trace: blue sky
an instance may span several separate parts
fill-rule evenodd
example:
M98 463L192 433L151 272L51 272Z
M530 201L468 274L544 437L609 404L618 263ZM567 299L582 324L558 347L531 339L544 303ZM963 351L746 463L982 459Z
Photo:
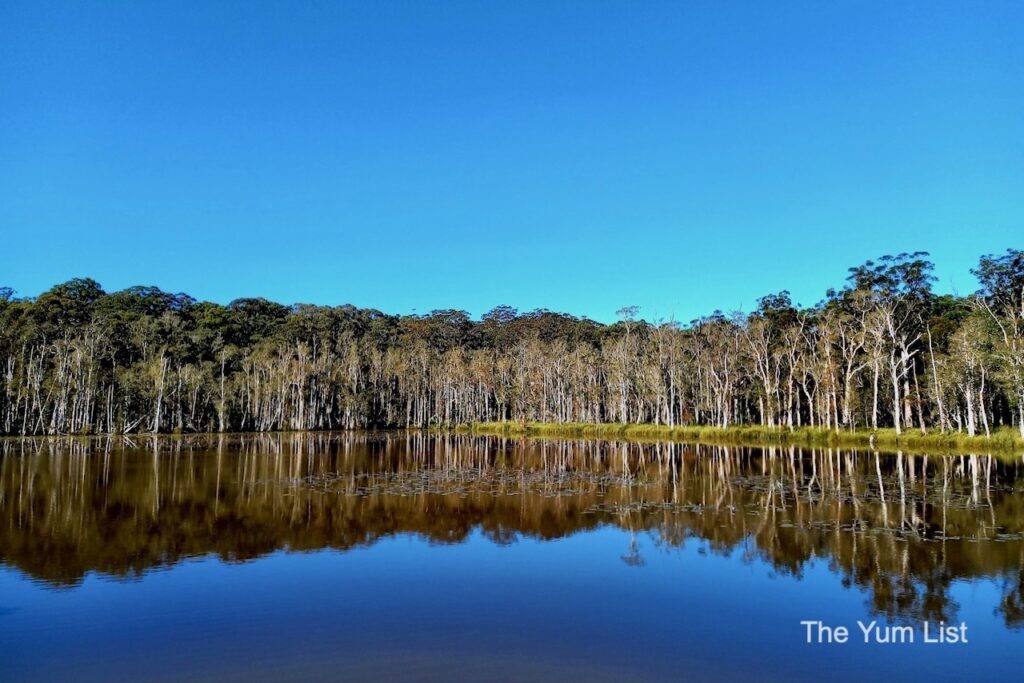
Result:
M1024 4L1017 2L396 2L66 2L7 0L0 9L0 283L30 296L73 276L92 276L110 290L143 283L222 302L246 295L283 301L368 306L399 313L453 307L479 314L498 304L550 308L609 321L623 304L640 304L642 316L687 320L717 308L750 310L758 296L785 288L808 306L844 279L846 268L883 253L930 250L942 290L973 290L969 269L981 254L1024 245Z

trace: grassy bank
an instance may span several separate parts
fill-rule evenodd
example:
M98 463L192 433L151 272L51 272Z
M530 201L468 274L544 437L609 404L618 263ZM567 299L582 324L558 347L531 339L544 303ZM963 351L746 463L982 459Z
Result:
M1017 431L1009 427L993 432L991 438L980 436L970 437L963 433L930 431L924 435L918 430L906 431L899 436L893 429L846 431L836 431L819 428L802 427L791 430L758 426L740 426L724 428L684 426L672 428L664 425L639 424L549 423L488 422L460 425L450 428L452 432L488 435L615 439L659 440L730 445L778 445L870 447L872 432L875 436L874 445L880 449L895 449L970 452L1024 452L1024 442Z

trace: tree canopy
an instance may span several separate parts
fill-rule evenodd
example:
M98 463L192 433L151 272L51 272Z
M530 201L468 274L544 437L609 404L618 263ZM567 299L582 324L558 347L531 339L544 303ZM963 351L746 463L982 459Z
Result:
M1024 435L1024 252L1009 248L1005 254L982 256L974 270L982 289L970 296L937 295L932 289L933 267L925 251L884 256L849 269L845 284L812 308L794 304L786 289L763 297L750 315L717 311L686 324L642 320L637 306L622 306L617 323L607 324L544 309L522 312L503 304L475 319L459 308L402 316L351 306L284 305L261 298L244 298L222 305L144 285L108 293L93 279L78 278L57 285L34 299L17 298L8 286L0 290L0 432L12 434L312 429L421 426L495 420L731 425L751 423L786 427L934 429L986 434L1002 425L1017 425Z

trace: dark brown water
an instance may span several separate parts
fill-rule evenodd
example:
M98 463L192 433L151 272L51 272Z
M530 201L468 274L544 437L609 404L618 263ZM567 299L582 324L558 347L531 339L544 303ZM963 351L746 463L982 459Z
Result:
M395 434L362 434L111 440L0 440L0 680L397 680L549 680L812 679L863 680L869 677L1017 679L1024 666L1024 467L1020 458L910 456L843 450L760 449L580 441L544 441ZM848 643L807 642L809 619L849 629ZM966 643L924 643L924 623L934 640L939 626L965 626ZM913 642L877 643L876 631L911 625ZM867 644L858 624L877 624Z

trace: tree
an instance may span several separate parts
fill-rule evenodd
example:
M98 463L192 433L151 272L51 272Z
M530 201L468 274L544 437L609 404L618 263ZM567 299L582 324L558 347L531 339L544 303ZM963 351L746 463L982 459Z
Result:
M546 309L523 312L499 305L477 320L460 309L440 309L425 315L398 316L352 306L283 305L258 298L239 299L224 306L144 285L107 294L94 280L78 279L57 285L35 299L15 298L9 288L0 289L0 432L7 434L154 431L205 431L406 427L500 420L528 420L730 426L757 423L777 429L797 426L948 429L987 434L1003 423L1024 426L1024 258L1012 249L1002 256L983 256L976 271L982 290L967 298L931 293L931 266L923 252L887 256L850 269L846 285L812 308L797 306L785 290L761 298L751 315L714 313L686 323L642 320L637 306L623 307L611 325Z
M1000 342L997 353L1003 358L1006 370L1005 375L1018 411L1018 423L1020 434L1024 439L1024 252L1009 248L1004 255L997 257L990 255L981 257L978 267L972 271L982 285L977 295L977 302L989 315L999 330Z

